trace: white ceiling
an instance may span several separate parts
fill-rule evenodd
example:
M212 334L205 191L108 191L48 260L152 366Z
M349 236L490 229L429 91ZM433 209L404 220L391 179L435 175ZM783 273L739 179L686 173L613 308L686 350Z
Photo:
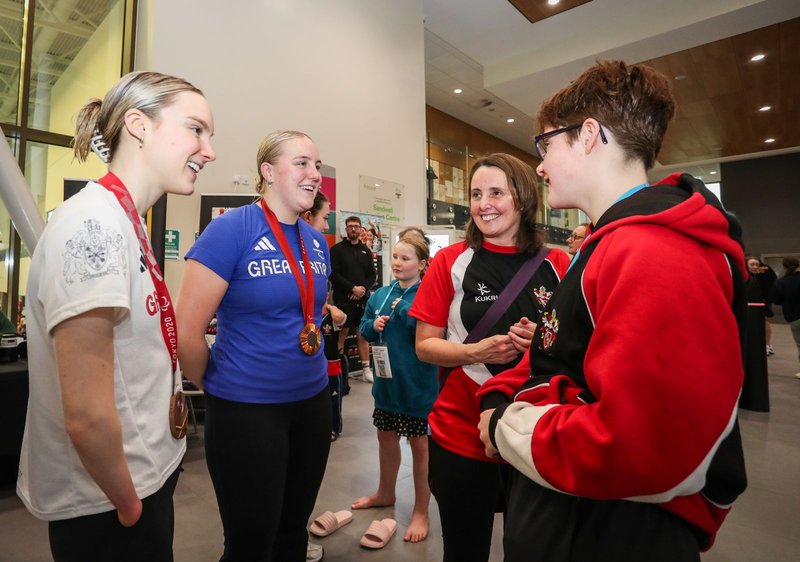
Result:
M542 101L576 77L597 59L620 59L634 63L673 53L800 16L800 0L596 0L532 24L507 0L423 0L425 23L426 95L427 104L532 153L533 119ZM714 182L711 170L719 171L718 162L695 163L680 167ZM459 96L453 93L455 87L465 90ZM516 120L512 125L505 121L510 116Z

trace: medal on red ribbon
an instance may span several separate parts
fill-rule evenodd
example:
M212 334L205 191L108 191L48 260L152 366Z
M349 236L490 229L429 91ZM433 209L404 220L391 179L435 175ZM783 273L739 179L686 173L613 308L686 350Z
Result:
M162 273L157 262L144 226L131 197L121 180L111 172L97 181L115 196L132 225L137 237L150 274L158 296L162 334L166 347L171 359L173 380L178 369L177 350L177 330L174 309L170 295ZM188 418L188 409L182 390L182 384L179 379L175 383L169 406L169 423L171 434L177 439L183 438L186 434Z
M302 236L298 228L299 241L305 274L305 281L303 280L298 263L293 254L290 246L274 212L270 208L262 196L261 204L266 220L276 239L286 259L295 278L299 291L303 315L305 323L299 335L299 345L303 352L309 355L313 355L319 350L321 342L321 336L319 328L314 324L314 277Z

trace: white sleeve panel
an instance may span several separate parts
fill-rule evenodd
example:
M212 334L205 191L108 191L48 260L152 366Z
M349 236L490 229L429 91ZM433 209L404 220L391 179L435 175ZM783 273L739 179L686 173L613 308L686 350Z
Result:
M497 423L495 431L495 441L501 457L530 479L547 488L554 489L540 474L535 465L531 451L532 438L536 425L545 413L558 405L554 404L542 406L535 406L525 402L516 402L509 405Z

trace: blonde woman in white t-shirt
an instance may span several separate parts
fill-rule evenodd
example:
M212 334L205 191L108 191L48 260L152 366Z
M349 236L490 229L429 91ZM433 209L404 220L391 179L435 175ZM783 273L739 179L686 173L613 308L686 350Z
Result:
M50 549L55 560L171 561L174 520L172 498L186 445L170 416L170 398L181 381L177 366L175 320L170 297L153 254L142 217L164 193L191 195L199 171L216 157L210 143L214 125L211 110L201 91L182 79L153 72L135 72L122 77L103 99L90 100L78 114L74 150L77 158L85 161L91 148L107 164L109 173L58 207L51 218L32 257L27 294L30 399L17 490L30 512L49 523Z

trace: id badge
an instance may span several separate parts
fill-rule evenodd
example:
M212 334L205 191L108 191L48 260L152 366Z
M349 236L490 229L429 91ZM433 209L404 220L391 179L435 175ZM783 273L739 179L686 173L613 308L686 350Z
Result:
M385 344L383 345L372 345L373 359L375 370L375 374L378 378L391 379L392 377L388 348Z

